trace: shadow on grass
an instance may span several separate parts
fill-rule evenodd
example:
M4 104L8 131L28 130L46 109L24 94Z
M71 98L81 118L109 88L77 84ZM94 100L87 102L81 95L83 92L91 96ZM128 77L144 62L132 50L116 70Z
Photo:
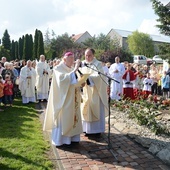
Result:
M14 168L9 168L8 166L1 163L0 164L0 169L5 170L17 170Z
M25 137L25 134L22 133L26 130L29 132L33 132L33 126L28 123L32 121L36 118L38 118L38 115L34 113L36 112L35 108L35 104L31 104L25 105L22 104L21 100L17 99L16 98L13 104L13 107L8 107L2 112L0 112L0 138L20 138Z
M29 165L30 164L35 165L33 166L38 168L40 167L46 169L46 167L42 165L37 163L38 162L32 161L31 160L24 157L20 155L12 153L4 149L0 148L0 156L3 158L7 157L9 159L13 159L14 163L17 159L17 161L25 162L24 163ZM0 169L3 170L11 170L15 169L16 170L16 168L12 168L7 165L2 164L1 162L0 165Z
M12 107L7 107L4 112L0 112L0 162L1 162L0 166L0 170L11 169L15 168L16 169L37 169L35 170L42 169L51 169L52 165L51 161L48 158L46 151L48 150L48 146L43 137L41 124L40 123L40 117L38 113L37 109L35 109L36 104L34 103L23 105L20 98L14 100Z

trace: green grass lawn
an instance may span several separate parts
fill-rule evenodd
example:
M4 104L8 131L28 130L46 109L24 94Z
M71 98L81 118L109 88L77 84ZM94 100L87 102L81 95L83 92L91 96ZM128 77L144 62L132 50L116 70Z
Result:
M49 143L44 139L42 130L42 126L40 121L39 116L35 108L35 104L23 105L20 99L15 99L14 104L13 102L13 107L9 107L2 112L0 112L0 170L49 170L53 169L53 164L49 159L47 153L50 147Z

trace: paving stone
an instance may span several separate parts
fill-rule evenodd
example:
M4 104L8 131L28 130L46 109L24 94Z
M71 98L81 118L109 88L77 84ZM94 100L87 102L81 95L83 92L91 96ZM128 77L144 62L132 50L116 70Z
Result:
M130 164L127 162L121 162L122 167L123 166L126 166Z
M131 166L135 166L139 164L136 162L131 162L130 164Z
M139 158L135 155L134 155L129 156L133 159L136 159Z
M153 156L148 152L141 146L137 144L132 140L113 127L111 127L110 141L108 139L108 126L106 123L106 133L102 134L100 138L89 138L83 134L81 134L81 140L79 145L73 146L70 147L72 148L60 147L52 149L56 152L57 157L56 160L58 160L58 164L61 164L61 169L76 170L105 170L109 169L122 170L141 170L152 169L156 170L156 167L161 170L169 170L170 168L163 162ZM102 149L98 151L88 152L95 149ZM108 142L110 142L111 146L112 147L108 147ZM114 156L112 153L113 150ZM48 136L50 137L50 133Z
M124 159L128 162L132 162L133 160L131 157L127 157Z

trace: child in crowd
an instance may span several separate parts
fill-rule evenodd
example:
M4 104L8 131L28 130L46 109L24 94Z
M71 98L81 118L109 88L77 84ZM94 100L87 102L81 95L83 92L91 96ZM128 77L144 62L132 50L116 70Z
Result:
M166 100L169 96L169 89L170 87L169 86L170 78L166 71L165 70L161 79L163 92L163 96Z
M158 81L159 77L158 79L158 70L156 66L155 65L151 65L150 67L149 74L150 72L150 77L153 81L153 84L151 88L151 94L153 95L157 95Z
M148 77L144 78L143 83L143 91L144 99L147 99L149 95L150 93L151 95L152 89L153 88L151 88L154 83L153 79L150 78L150 73L147 73L146 76Z
M4 94L3 89L4 91L4 81L1 75L0 76L0 105L2 103ZM0 111L5 111L1 109L0 109Z
M4 91L4 101L5 107L6 107L8 103L11 107L12 105L12 103L13 99L12 101L13 91L13 85L12 81L10 77L11 76L7 74L8 75L5 75Z
M135 99L133 91L133 84L135 80L136 77L135 77L134 73L131 69L131 65L129 62L127 65L127 68L123 76L122 75L123 83L123 95L124 97L122 98L127 99L135 100L133 99Z
M144 76L143 71L142 73L143 69L141 66L137 65L135 69L136 69L136 72L134 74L136 78L133 85L133 88L135 99L140 99L142 95L143 84Z

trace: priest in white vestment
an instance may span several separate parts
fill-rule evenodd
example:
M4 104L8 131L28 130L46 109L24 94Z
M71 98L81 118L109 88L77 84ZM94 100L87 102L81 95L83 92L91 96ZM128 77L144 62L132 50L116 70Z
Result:
M111 78L115 79L111 81L110 94L110 98L113 100L120 100L123 95L123 81L122 76L124 75L125 71L125 67L124 65L120 63L120 59L119 57L115 57L115 63L112 64L109 69L109 73L111 77ZM115 80L117 81L114 81Z
M37 100L41 101L42 100L46 101L48 100L49 90L49 83L51 71L49 64L45 61L45 57L44 55L40 55L40 60L36 65L36 69L35 67L37 75L36 80L36 84L37 96Z
M60 146L64 144L69 145L73 142L79 142L80 140L80 135L83 131L82 130L82 124L80 110L81 95L80 94L81 90L79 86L77 85L78 83L77 77L75 73L78 69L80 64L80 60L76 60L75 68L74 66L73 68L74 58L74 54L70 52L67 52L64 56L62 62L53 69L53 76L50 89L49 98L45 115L44 125L43 130L52 130L52 144L56 146Z
M102 63L95 58L94 53L95 53L94 49L87 48L85 52L85 59L86 60L82 61L83 65L87 66L89 67L82 67L82 71L85 70L90 73L90 75L87 82L83 88L83 93L82 98L83 100L81 108L82 112L82 116L83 130L86 134L87 135L92 134L97 135L102 133L105 132L105 116L107 115L108 111L108 103L107 86L108 86L106 77L100 74L98 74L98 71L104 74Z
M30 102L36 102L35 91L36 74L35 70L32 66L31 68L31 63L33 63L29 60L28 59L26 66L22 67L20 73L19 84L19 88L21 92L22 99L22 103L26 104Z

